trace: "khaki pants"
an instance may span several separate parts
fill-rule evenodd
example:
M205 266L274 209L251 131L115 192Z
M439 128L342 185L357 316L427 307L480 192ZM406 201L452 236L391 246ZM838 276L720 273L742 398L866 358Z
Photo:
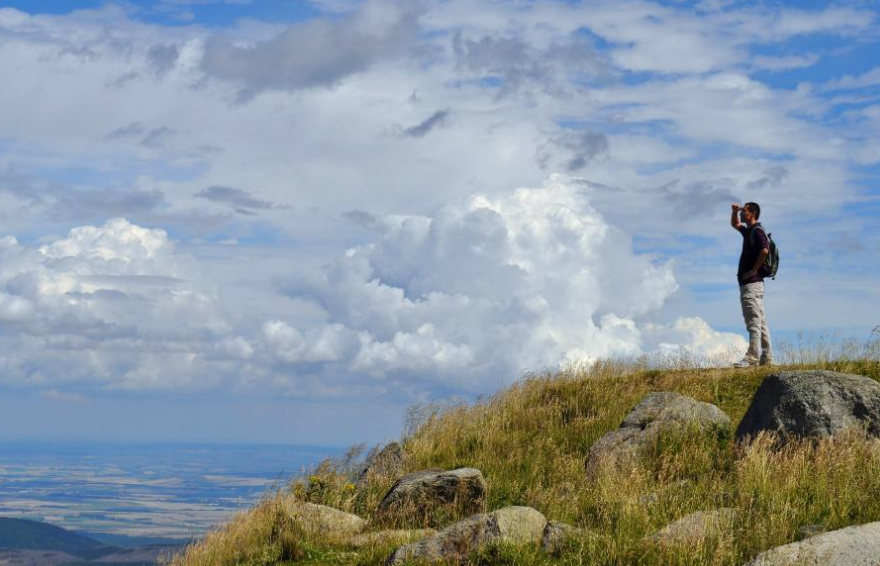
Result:
M773 357L769 331L764 310L764 282L740 285L740 291L742 310L749 336L749 348L744 359L752 363L763 363L772 362Z

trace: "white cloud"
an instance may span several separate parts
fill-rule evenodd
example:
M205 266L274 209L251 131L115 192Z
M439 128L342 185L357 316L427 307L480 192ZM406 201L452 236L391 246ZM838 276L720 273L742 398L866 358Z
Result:
M216 385L214 377L201 384L211 364L206 355L216 360L242 359L249 355L248 345L230 333L230 326L220 308L216 294L201 276L190 259L177 255L164 230L142 228L118 218L101 225L73 228L67 235L33 249L8 236L0 244L4 267L0 272L0 316L7 324L2 355L15 361L16 370L5 376L8 381L26 382L35 374L43 379L86 383L96 387L124 385L130 388L196 388ZM212 345L216 340L225 346L218 349ZM184 365L186 372L173 371Z
M477 195L446 206L431 217L398 216L372 219L382 239L353 249L318 273L304 274L287 285L289 295L320 304L329 321L317 330L301 331L279 320L264 325L265 343L280 358L288 362L345 362L349 371L395 380L431 380L475 391L488 391L499 375L516 375L524 370L555 365L565 360L639 354L652 351L644 333L664 352L672 344L704 354L717 354L716 343L743 345L742 337L715 333L700 319L677 322L666 337L658 325L643 325L639 320L660 308L677 288L670 267L633 253L629 236L612 226L591 206L582 184L555 175L543 187L490 196Z

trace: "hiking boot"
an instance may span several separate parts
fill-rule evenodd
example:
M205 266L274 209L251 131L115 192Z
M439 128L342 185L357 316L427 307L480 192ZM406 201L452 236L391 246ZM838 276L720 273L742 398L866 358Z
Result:
M752 362L746 359L743 359L733 364L733 367L739 369L747 368L757 364L754 363L756 362Z
M773 359L763 358L760 361L760 366L773 366Z

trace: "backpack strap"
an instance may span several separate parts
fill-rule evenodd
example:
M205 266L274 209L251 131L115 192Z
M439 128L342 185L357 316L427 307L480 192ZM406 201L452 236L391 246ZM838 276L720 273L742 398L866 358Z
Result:
M763 226L759 222L750 228L749 237L750 246L754 246L754 234L755 230L759 229L764 233L766 237L767 233Z

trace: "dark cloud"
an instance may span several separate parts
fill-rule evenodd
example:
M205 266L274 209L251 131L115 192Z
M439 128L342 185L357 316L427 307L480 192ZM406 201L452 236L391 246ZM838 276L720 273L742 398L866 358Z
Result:
M406 136L419 138L423 137L433 129L445 125L451 112L447 110L439 110L417 125L404 129L402 133Z
M235 188L220 186L210 186L195 195L197 198L201 198L220 203L229 204L237 213L248 215L253 215L255 210L266 210L286 207L264 200L257 199L245 190Z
M408 55L416 41L418 28L418 16L411 6L379 0L368 0L356 11L336 19L317 19L295 24L271 39L252 46L240 46L230 36L214 35L206 43L201 66L208 76L233 82L241 88L243 96L267 90L294 90L321 87L332 87L347 77L366 70L379 61Z
M709 213L717 209L722 204L727 205L740 200L729 190L727 181L705 181L693 182L683 185L677 180L666 184L657 189L657 195L665 210L673 211L677 215L691 216Z
M147 57L148 67L155 76L160 78L163 77L175 67L180 55L180 50L176 45L170 44L168 45L154 45L150 47L147 53Z
M477 39L466 39L459 33L454 37L453 48L459 72L467 76L498 81L501 93L509 93L524 90L536 90L552 94L559 94L565 91L573 84L607 73L607 66L601 62L591 44L583 38L573 36L562 43L555 43L545 48L536 48L520 37L500 36L484 36Z
M134 122L114 130L106 135L104 139L115 140L137 137L142 136L146 130L140 122Z
M765 170L763 176L759 179L747 183L747 188L754 190L763 189L769 187L778 187L789 174L788 170L784 167L780 165L776 165Z
M344 213L343 217L355 224L370 230L380 232L384 230L384 225L377 217L370 213L362 210L352 210Z
M138 144L145 147L152 148L161 148L175 133L174 129L164 126L147 129L144 125L139 122L134 122L119 128L107 134L104 139L111 140L139 139Z
M537 148L535 157L537 163L542 170L561 168L570 173L581 170L594 159L603 155L607 155L609 148L607 137L601 133L583 130L563 130L553 136Z
M141 140L139 144L145 147L152 148L159 148L164 147L169 138L173 136L175 132L172 128L164 127L154 128L148 131Z

